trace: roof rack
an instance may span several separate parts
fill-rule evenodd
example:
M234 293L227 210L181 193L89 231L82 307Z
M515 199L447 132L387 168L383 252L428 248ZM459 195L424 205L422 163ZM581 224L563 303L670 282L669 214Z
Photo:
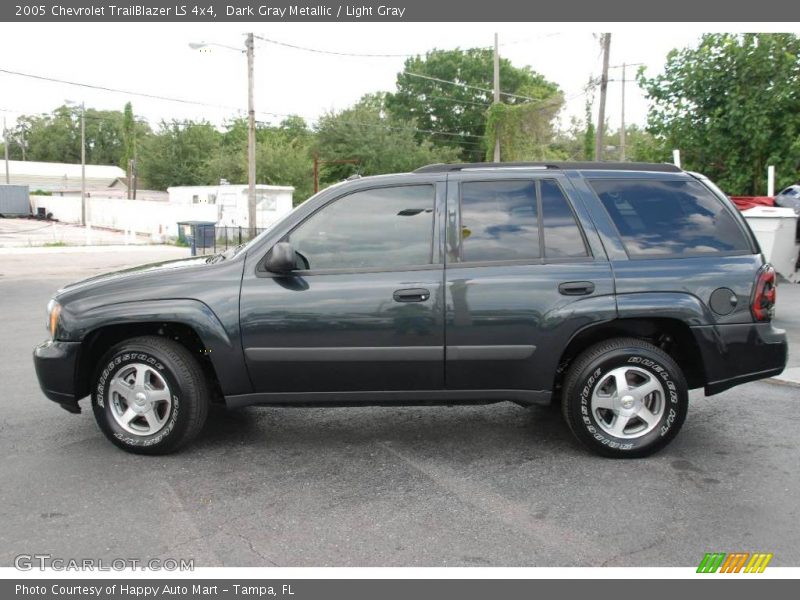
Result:
M462 163L448 164L440 163L424 166L415 170L414 173L439 173L468 170L489 169L525 169L523 168L550 170L601 170L634 171L667 172L673 173L682 172L680 168L672 164L664 163L618 162L503 162L499 163L491 162L483 162L481 163Z

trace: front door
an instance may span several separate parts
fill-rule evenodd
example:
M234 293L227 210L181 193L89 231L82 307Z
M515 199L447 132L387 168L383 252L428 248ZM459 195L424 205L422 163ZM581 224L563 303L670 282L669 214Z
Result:
M285 277L261 270L244 275L240 304L243 347L255 392L337 392L415 390L441 390L444 386L444 330L443 265L440 258L439 235L435 235L437 201L444 204L444 183L401 185L362 188L328 202L282 238L297 251L300 269Z

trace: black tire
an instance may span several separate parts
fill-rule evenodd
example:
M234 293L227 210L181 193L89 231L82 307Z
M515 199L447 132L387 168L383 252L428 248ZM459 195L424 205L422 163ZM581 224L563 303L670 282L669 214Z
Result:
M570 367L563 387L562 404L563 415L570 429L577 439L594 452L603 456L617 458L637 458L651 455L666 446L677 434L686 418L688 407L688 387L681 369L671 357L653 344L634 338L617 338L596 344L579 355ZM664 406L656 425L650 425L633 416L632 423L641 428L642 433L639 437L622 437L613 435L607 430L615 414L603 408L592 410L593 393L602 394L606 388L596 389L601 385L613 385L611 372L623 368L632 370L634 379L639 372L646 382L647 373L661 385L660 402L658 393L645 397L656 406ZM628 370L623 370L624 376L628 378ZM623 429L623 436L629 433Z
M210 401L210 393L208 383L200 366L189 350L175 341L155 336L143 336L124 341L112 348L104 357L97 368L92 387L92 405L95 418L101 430L112 443L130 453L159 455L174 452L194 439L202 429L207 417ZM129 372L135 373L140 367L148 371L150 377L167 385L160 391L170 400L162 403L159 418L164 420L163 426L152 434L131 432L123 428L113 411L121 412L128 401L120 401L120 395L110 393L111 382ZM143 415L137 415L132 423L141 429L149 426Z

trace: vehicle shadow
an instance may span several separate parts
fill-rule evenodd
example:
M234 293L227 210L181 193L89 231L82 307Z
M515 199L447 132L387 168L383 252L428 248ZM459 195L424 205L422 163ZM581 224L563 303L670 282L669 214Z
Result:
M528 451L541 447L549 453L556 450L574 453L584 453L574 441L557 408L546 406L521 407L511 403L497 403L488 405L399 407L251 407L231 410L221 406L213 407L203 432L193 447L209 450L237 445L277 450L283 448L304 449L322 451L344 445L380 443L413 443L416 447L481 448L483 452L490 446L517 446Z

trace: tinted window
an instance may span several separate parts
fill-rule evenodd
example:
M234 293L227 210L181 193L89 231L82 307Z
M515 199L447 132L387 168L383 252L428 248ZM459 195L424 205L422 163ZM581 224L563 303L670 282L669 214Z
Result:
M719 252L751 251L742 230L733 216L720 200L699 182L691 181L595 180L590 182L615 224L630 256L675 255L700 255Z
M545 254L546 258L580 257L589 255L575 217L561 189L554 180L541 180L542 215L544 230Z
M461 217L462 261L489 261L539 258L539 236L535 186L532 181L492 181L488 182L471 182L462 184Z
M419 185L366 190L345 196L326 206L310 217L288 236L290 243L308 262L308 269L377 268L391 268L430 264L432 260L432 244L434 191L431 185Z

